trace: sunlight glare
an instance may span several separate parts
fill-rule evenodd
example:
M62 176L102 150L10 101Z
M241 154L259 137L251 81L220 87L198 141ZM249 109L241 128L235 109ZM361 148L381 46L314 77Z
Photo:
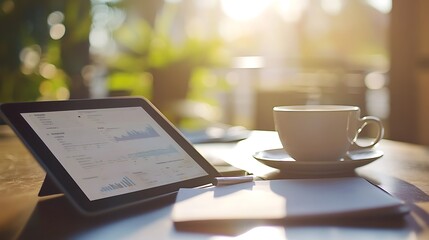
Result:
M303 12L306 8L308 5L308 0L278 0L278 6L279 4L278 10L284 21L292 23L295 22L299 21L301 17Z
M390 13L390 12L392 8L392 0L366 0L366 1L368 4L382 13L386 14Z
M343 0L322 0L321 2L321 6L324 11L329 14L336 15L340 13L343 7Z
M246 56L244 57L238 57L233 60L233 66L236 68L251 69L260 68L264 67L265 63L264 58L259 56Z
M229 17L235 20L240 21L247 21L255 18L258 16L270 5L271 1L267 0L254 0L250 1L246 0L222 0L221 5L223 12Z
M237 237L237 239L280 239L286 239L285 235L286 237L285 229L282 227L276 226L278 227L270 226L259 226L261 227L256 227L245 233Z

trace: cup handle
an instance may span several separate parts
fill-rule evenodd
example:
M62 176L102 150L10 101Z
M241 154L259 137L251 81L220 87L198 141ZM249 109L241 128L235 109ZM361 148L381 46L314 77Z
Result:
M362 124L360 128L359 128L355 137L352 144L351 149L352 150L366 149L374 147L383 137L384 135L384 128L382 123L380 119L376 117L372 116L366 116L362 118L361 117L360 122L362 122ZM375 124L378 126L378 130L377 135L373 142L366 146L362 146L360 145L356 142L357 138L360 133L368 124Z

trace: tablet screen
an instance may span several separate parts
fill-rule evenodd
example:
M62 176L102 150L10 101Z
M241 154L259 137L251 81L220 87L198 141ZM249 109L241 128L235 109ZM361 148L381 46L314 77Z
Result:
M156 187L209 175L177 142L173 140L163 128L141 107L119 107L115 108L87 109L78 110L29 112L20 114L46 145L90 201L102 199Z

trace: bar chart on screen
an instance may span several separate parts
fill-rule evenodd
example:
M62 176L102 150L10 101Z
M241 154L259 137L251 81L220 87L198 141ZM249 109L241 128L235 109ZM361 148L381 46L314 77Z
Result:
M101 188L100 190L101 192L105 192L112 191L117 189L121 189L134 186L136 185L129 177L125 176L120 181L116 182L110 183L102 187Z
M125 141L141 139L146 139L155 137L159 137L160 135L155 131L153 127L149 126L148 126L145 128L146 129L141 131L137 130L132 130L128 131L124 134L120 136L115 136L113 137L115 141Z

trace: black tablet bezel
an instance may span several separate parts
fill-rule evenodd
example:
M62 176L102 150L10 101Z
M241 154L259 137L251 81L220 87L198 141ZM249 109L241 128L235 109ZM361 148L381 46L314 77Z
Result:
M87 99L60 101L50 101L11 103L5 103L0 106L2 116L52 179L77 208L86 214L94 214L108 211L133 204L154 199L166 195L177 192L179 188L187 187L196 187L212 183L213 178L220 175L217 171L182 135L149 101L144 98L106 98L104 99ZM70 175L36 133L20 114L23 113L76 110L116 108L122 107L141 107L167 132L169 136L181 146L185 152L195 160L209 175L157 187L107 198L90 201Z

